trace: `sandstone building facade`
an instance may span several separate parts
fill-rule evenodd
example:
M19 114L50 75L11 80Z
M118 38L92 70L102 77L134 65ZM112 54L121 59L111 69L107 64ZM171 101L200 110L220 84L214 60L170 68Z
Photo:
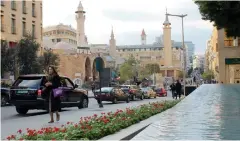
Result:
M6 41L9 45L10 47L14 47L16 44L20 39L28 34L32 35L41 46L42 44L42 0L24 0L20 1L12 0L1 0L1 42Z
M206 70L211 70L214 74L215 79L219 82L228 83L240 83L240 37L235 38L228 38L224 30L225 29L217 30L217 28L214 28L212 34L212 35L209 41L207 41L207 47L205 55L206 59Z

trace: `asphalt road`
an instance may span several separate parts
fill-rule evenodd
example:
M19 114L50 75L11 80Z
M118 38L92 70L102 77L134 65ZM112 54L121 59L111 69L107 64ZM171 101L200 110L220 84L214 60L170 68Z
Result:
M74 122L78 122L80 119L80 117L88 116L92 116L94 114L101 114L102 112L106 112L115 111L118 109L124 109L128 107L133 107L138 106L142 104L146 104L146 103L172 99L170 94L169 93L168 97L159 97L155 99L148 99L133 101L129 102L131 103L121 102L117 104L114 104L106 102L103 103L104 107L100 109L98 106L97 102L94 98L90 98L89 105L89 107L85 109L78 109L77 107L69 108L64 108L62 112L60 113L61 117L60 121L50 124L48 122L50 119L49 115L46 111L40 110L31 110L26 114L28 115L19 115L16 111L14 106L11 106L1 107L1 139L3 139L12 134L16 134L18 129L26 130L26 128L37 129L39 129L43 127L54 126L59 126L59 128L62 124L66 124L69 121Z

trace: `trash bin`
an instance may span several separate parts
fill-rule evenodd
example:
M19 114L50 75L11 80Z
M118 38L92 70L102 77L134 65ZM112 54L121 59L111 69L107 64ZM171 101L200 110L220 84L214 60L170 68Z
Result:
M197 87L195 86L186 86L185 89L185 96L187 96L194 91Z

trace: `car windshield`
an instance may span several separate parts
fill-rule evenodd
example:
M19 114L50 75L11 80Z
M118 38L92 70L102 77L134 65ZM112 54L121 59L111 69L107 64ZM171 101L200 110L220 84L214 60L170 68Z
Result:
M148 91L148 88L141 88L142 91Z
M163 89L159 88L155 90L158 92L162 92L160 91Z
M124 88L128 89L131 87L123 85L119 87Z
M106 93L107 93L111 92L113 88L111 87L103 87L105 88L101 88L101 92ZM100 92L100 89L99 89L94 92Z
M13 86L24 87L36 89L40 87L42 78L40 77L19 77L16 81Z

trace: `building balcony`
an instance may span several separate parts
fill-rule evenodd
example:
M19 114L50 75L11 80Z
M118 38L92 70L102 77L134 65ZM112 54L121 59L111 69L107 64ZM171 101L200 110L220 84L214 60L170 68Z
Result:
M11 27L11 32L12 34L16 34L16 27L14 26Z
M36 17L36 11L34 9L32 12L32 16L35 17Z
M13 0L11 4L11 9L13 10L17 10L17 8L15 7L17 7L15 2Z
M22 10L23 14L27 14L27 7L25 6L22 7L23 9L22 8L23 12Z
M22 35L23 37L27 37L28 35L27 30L22 29L24 30L23 31Z
M1 24L1 32L5 32L6 28L5 30L5 25L3 24Z
M1 0L1 6L5 6L5 4L3 0Z
M224 46L227 47L240 47L240 38L237 39L239 40L224 40Z

